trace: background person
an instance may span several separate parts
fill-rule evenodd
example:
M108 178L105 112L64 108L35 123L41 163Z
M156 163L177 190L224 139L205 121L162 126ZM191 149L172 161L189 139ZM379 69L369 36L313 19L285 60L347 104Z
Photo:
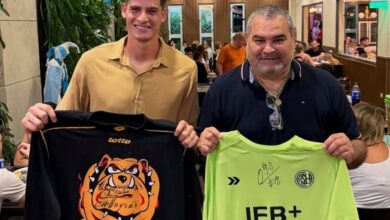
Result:
M212 65L213 60L213 56L214 52L207 41L203 41L203 47L205 51L207 54L207 58L206 63L210 66L210 70Z
M357 51L360 57L362 57L370 59L376 59L376 46L370 46L369 38L365 36L360 38L360 43L358 49L357 47Z
M313 66L314 66L314 62L312 58L307 54L304 52L304 48L303 44L299 43L296 43L294 53L295 51L295 56L294 58L299 61L307 63Z
M188 46L187 41L183 41L183 43L181 49L182 52L185 52L185 50Z
M152 119L164 119L178 123L174 134L183 145L188 148L195 145L198 138L192 126L196 124L198 112L197 75L195 62L177 50L170 47L160 38L158 34L161 24L166 20L167 12L165 6L167 0L125 0L121 6L122 17L126 20L127 36L115 42L104 44L84 53L78 63L67 91L56 109L61 110L102 111L124 114L137 114L142 113ZM22 121L27 132L41 130L49 120L56 123L56 116L54 110L48 105L40 103L30 107Z
M305 53L312 57L313 61L317 61L317 62L323 59L324 55L325 55L325 51L322 49L321 45L318 40L315 39L310 42L310 48L305 51Z
M245 35L241 32L237 32L233 37L232 41L231 43L224 46L220 51L218 55L216 66L218 75L222 75L222 74L226 73L235 67L243 63L243 62L246 58L246 52L244 48L245 44L246 46L246 42Z
M186 49L185 47L184 54L192 59L193 59L193 56L194 52L192 48L193 47L187 47Z
M5 168L0 168L0 209L4 200L9 200L12 202L16 202L20 205L23 205L25 201L25 184L13 173L9 171ZM2 136L0 133L0 159L2 156ZM1 208L0 211L1 213Z
M356 56L358 56L357 47L357 42L354 38L348 37L347 37L345 41L345 53L349 55Z
M173 40L169 40L168 43L168 45L175 49L176 49L176 44Z
M24 133L21 143L18 146L15 152L14 160L13 161L13 165L15 168L19 168L28 167L29 158L30 150L31 134L29 133Z
M205 49L203 45L199 45L196 51L200 53L201 57L200 58L200 62L204 64L207 71L208 72L210 72L210 68L208 63L209 57L208 58L208 53Z
M223 75L211 85L202 105L198 129L201 134L197 146L199 151L205 155L215 149L221 137L220 131L228 131L237 130L247 138L256 143L266 145L275 145L283 143L296 135L310 141L324 142L324 148L327 153L345 160L349 167L355 167L361 164L364 159L366 150L362 141L358 139L360 135L353 112L338 81L331 75L320 69L294 61L293 53L296 40L296 31L291 18L287 11L275 6L265 6L252 13L247 22L247 42L248 60L227 74Z
M350 176L360 220L386 220L390 219L390 153L389 148L383 140L384 136L385 112L382 108L367 103L361 102L353 106L353 109L357 119L357 123L362 136L361 138L367 147L367 155L362 165L355 169L350 170Z
M198 76L198 83L208 83L207 74L207 72L206 67L204 63L202 63L202 56L200 52L196 51L194 54L193 58L195 61L197 66Z

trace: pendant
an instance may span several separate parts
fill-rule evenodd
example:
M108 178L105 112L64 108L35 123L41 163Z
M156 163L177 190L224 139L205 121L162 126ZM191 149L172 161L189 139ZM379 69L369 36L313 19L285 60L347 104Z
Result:
M282 102L282 100L278 98L276 98L274 102L277 107L281 106Z

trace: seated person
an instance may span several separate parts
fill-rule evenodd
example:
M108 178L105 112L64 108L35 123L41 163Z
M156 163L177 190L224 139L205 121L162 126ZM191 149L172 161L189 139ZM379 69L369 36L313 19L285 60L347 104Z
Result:
M371 59L375 59L376 53L376 46L370 46L369 39L368 37L362 37L360 40L360 44L358 48L357 49L359 56L362 57Z
M324 53L323 60L328 62L329 64L334 65L340 65L341 63L337 59L333 57L331 53Z
M349 43L346 46L346 52L348 55L357 56L358 56L357 46L357 42L356 40L351 38Z
M366 41L367 43L369 38L367 37L361 37L360 39L360 43L358 47L356 48L356 52L357 51L359 56L365 58L367 58L367 54L364 48L365 47L364 45Z
M304 52L304 49L303 44L299 43L296 43L295 48L295 56L294 58L299 61L307 63L313 66L314 66L314 64L313 60L309 55Z
M31 134L25 133L20 144L18 146L15 153L13 164L15 168L19 168L28 167L29 156L30 148Z
M360 220L366 220L370 219L381 220L390 220L390 153L389 146L386 145L383 140L384 134L385 112L382 108L362 102L353 106L353 110L356 116L358 127L361 132L361 138L367 147L367 155L363 164L357 168L350 170L350 176Z
M4 168L0 168L0 207L1 207L3 200L9 200L12 202L16 202L21 205L24 204L25 198L25 184L13 173ZM2 150L2 137L0 133L0 156L1 158Z
M315 39L310 42L310 48L304 52L307 54L315 61L318 61L324 58L325 52L320 45L320 42L319 44L318 40Z

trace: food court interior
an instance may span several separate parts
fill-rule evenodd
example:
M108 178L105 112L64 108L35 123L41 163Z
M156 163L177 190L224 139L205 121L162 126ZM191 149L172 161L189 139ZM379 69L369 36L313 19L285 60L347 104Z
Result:
M160 31L161 36L167 43L172 40L172 45L184 53L184 45L207 43L214 55L220 45L229 44L236 32L246 32L245 21L257 7L268 4L278 5L288 10L294 21L297 32L297 43L301 44L304 50L309 49L311 41L316 40L326 54L319 59L314 59L314 66L326 69L338 79L348 95L353 84L357 82L360 88L362 100L381 107L385 107L384 101L386 94L390 94L390 34L389 0L240 0L167 0L168 16ZM104 13L109 16L96 25L105 25L106 29L79 30L78 38L67 33L77 32L74 20L68 19L70 13L61 13L60 7L66 8L65 1L53 0L1 0L0 25L2 45L0 49L0 101L8 106L8 113L12 120L8 123L16 142L22 138L24 131L20 122L29 106L42 101L47 67L47 53L51 47L70 41L79 45L80 53L70 48L69 57L65 61L71 74L80 55L91 47L122 37L124 33L120 26L124 22L112 17L120 17L116 11L120 0L105 1L101 0L96 3L102 2L108 6ZM215 61L211 59L208 65L208 82L198 87L199 97L207 91L208 87L218 76ZM52 33L58 23L51 19L71 23L62 31ZM85 13L89 20L100 12L87 9ZM95 34L91 37L79 37L89 31ZM56 9L55 4L64 4ZM86 39L96 39L85 43Z
M245 20L256 7L267 4L279 5L288 10L292 16L297 28L297 40L309 48L309 42L317 33L323 49L339 62L338 73L348 77L350 85L357 81L361 91L361 99L370 103L384 107L384 95L390 93L390 41L388 37L390 32L388 1L380 1L380 4L365 0L331 0L327 1L311 0L214 0L167 0L167 7L169 12L167 21L163 25L160 32L164 40L175 40L177 49L181 50L183 42L190 44L194 41L208 41L212 49L216 49L215 43L229 43L235 31L245 31ZM42 6L51 7L49 3L54 4L62 1L46 0L25 0L21 2L13 0L3 0L2 6L10 14L0 13L0 22L1 36L5 46L1 49L0 96L0 100L8 105L9 113L13 120L10 125L16 140L20 140L24 131L20 127L20 121L29 106L42 100L42 92L46 68L46 52L56 39L52 39L46 29L51 24L47 20L55 13L43 16L40 10ZM368 43L373 52L363 55L358 54L355 49L360 45L359 39L363 37L368 37ZM71 64L79 57L71 53L66 61L71 63L68 68L72 70ZM81 53L88 49L85 45L80 45ZM111 31L113 36L119 31ZM101 44L97 40L94 44ZM76 41L72 39L64 41Z

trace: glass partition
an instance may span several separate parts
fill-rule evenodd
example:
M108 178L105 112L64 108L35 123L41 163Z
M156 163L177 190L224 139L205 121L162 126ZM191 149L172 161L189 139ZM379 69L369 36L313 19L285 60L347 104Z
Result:
M339 44L338 48L340 53L373 62L376 62L377 46L378 22L378 10L369 7L369 1L343 0L338 1L340 17L339 26Z

